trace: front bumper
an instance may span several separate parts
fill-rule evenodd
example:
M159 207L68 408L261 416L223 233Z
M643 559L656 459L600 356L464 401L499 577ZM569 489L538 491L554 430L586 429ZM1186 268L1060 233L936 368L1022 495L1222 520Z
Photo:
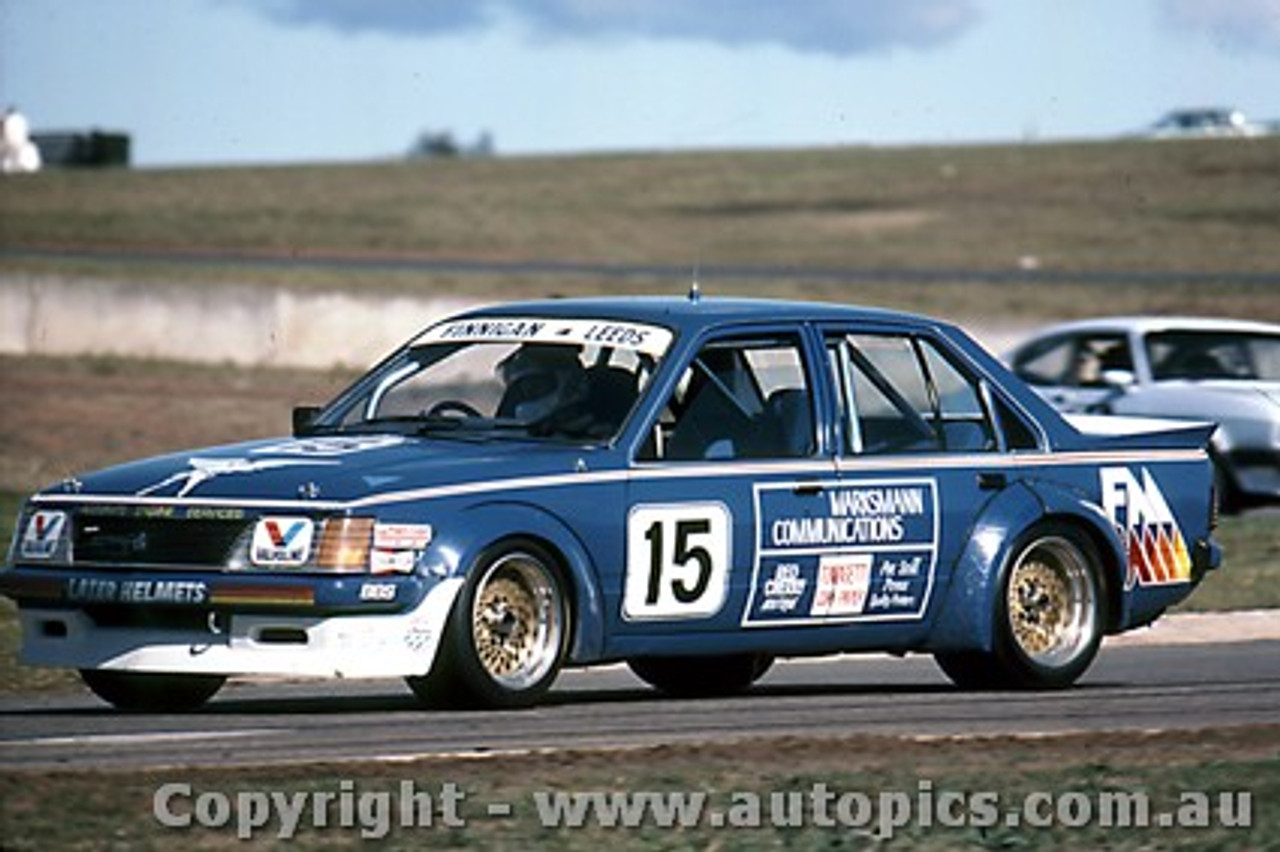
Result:
M316 615L389 613L412 609L435 582L417 576L352 574L318 575L110 569L102 570L20 565L0 573L0 592L22 605L46 605L100 609L208 611L284 611Z
M1236 489L1242 494L1251 499L1270 501L1280 500L1280 450L1269 449L1265 450L1238 450L1226 453L1223 459Z
M339 677L378 677L420 675L429 672L452 606L464 580L455 577L425 586L418 578L385 579L366 576L318 580L195 576L109 574L18 568L0 575L0 590L18 601L22 638L19 660L28 665L170 673Z

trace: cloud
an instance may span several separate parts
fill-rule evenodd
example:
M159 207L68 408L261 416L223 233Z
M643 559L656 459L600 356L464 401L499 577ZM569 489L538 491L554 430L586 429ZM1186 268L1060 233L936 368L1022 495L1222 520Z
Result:
M1162 13L1166 21L1176 29L1196 34L1206 34L1221 46L1228 48L1260 50L1266 52L1280 52L1280 0L1228 0L1224 2L1210 2L1206 0L1162 0Z
M423 0L419 2L391 2L387 0L222 0L248 6L279 23L289 25L324 25L345 32L438 33L475 28L487 23L486 7L489 3L470 0Z
M903 47L925 49L956 38L979 20L975 0L731 0L421 0L417 2L391 2L387 0L240 0L281 24L321 24L346 32L375 31L409 35L434 35L482 28L502 18L514 20L541 37L572 39L615 37L697 40L733 47L755 44L773 44L804 52L846 55Z

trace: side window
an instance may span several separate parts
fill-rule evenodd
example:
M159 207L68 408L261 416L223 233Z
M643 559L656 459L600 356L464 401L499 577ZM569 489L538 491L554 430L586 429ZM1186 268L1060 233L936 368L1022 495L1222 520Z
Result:
M641 460L688 460L793 458L811 455L815 448L812 399L797 338L726 339L710 343L695 357L681 377L640 454Z
M1103 372L1110 370L1134 370L1133 361L1128 342L1124 335L1115 333L1060 337L1041 342L1020 355L1013 364L1014 372L1032 385L1058 385L1080 387L1105 387Z
M1039 443L1035 433L1010 405L998 397L994 397L993 402L996 415L1001 430L1004 436L1006 449L1011 451L1026 450L1035 450L1039 448Z
M1069 377L1068 384L1077 386L1098 388L1105 387L1104 372L1111 370L1121 370L1132 371L1134 367L1127 339L1122 334L1097 334L1079 337Z
M854 419L848 432L860 436L860 450L869 453L928 452L940 449L938 436L921 413L931 409L924 377L910 339L903 337L857 335L846 340L851 358L851 383Z
M1034 385L1060 385L1066 381L1069 368L1073 362L1074 338L1068 337L1058 337L1035 344L1018 356L1012 365L1015 373L1025 381Z
M898 335L850 335L836 342L830 351L844 399L844 452L873 454L988 451L996 449L995 431L976 380L964 372L928 341Z
M932 382L936 398L937 412L935 416L936 427L941 434L943 449L950 452L975 452L996 450L997 444L989 413L984 405L978 382L964 372L927 340L920 340L919 345L924 358L926 375Z
M928 374L932 377L938 398L939 411L944 419L981 419L984 415L983 409L976 386L942 355L929 342L925 341L920 344L925 357Z

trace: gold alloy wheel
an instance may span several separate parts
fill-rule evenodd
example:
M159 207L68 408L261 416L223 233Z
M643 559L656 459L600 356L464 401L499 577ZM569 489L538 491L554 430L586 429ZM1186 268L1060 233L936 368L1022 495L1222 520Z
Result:
M1068 664L1090 645L1097 630L1097 591L1088 561L1077 545L1065 538L1054 536L1037 540L1024 550L1012 569L1008 584L1006 601L1010 632L1017 647L1029 660L1038 665L1053 668Z
M496 683L513 690L527 689L540 681L556 663L562 643L564 617L557 584L549 568L530 554L517 552L506 555L489 567L481 581L472 609L472 629L477 657L484 670Z

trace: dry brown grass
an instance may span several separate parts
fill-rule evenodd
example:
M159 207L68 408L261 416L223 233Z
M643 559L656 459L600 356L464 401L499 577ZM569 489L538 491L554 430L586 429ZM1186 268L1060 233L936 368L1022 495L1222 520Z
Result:
M145 246L196 249L412 254L497 260L539 260L680 265L753 264L896 269L1012 269L1031 256L1046 270L1279 272L1280 263L1280 137L1259 140L1155 143L1138 141L1089 144L698 153L445 161L359 165L157 171L51 172L7 184L0 200L0 246L61 245Z

